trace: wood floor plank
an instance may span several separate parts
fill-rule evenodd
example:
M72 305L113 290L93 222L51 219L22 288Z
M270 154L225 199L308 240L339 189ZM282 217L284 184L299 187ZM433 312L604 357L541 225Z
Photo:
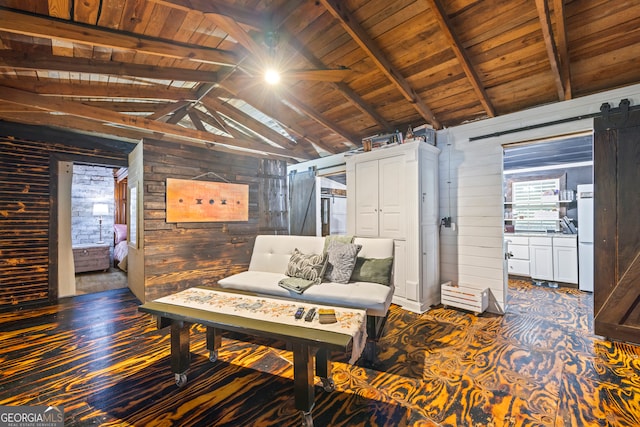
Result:
M543 426L640 425L640 414L636 405L640 398L640 346L603 340L593 335L592 295L569 288L552 289L535 287L524 281L510 282L508 312L503 316L471 313L437 307L419 316L393 305L374 363L347 364L345 355L335 354L333 372L337 390L330 394L318 388L313 417L317 426L532 425ZM192 362L186 387L177 388L170 369L168 329L156 330L153 318L136 310L139 303L127 288L63 299L57 305L20 312L0 313L1 346L0 351L0 405L62 405L65 410L65 425L145 426L160 425L191 426L300 426L301 418L293 403L292 356L285 343L263 339L250 341L240 334L225 334L217 363L210 363L206 349L204 327L192 325Z

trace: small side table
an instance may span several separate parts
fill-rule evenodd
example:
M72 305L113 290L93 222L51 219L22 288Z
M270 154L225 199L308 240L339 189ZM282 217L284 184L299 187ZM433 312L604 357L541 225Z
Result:
M73 250L75 273L103 270L107 271L110 267L110 244L89 243L91 244L82 244L73 246Z

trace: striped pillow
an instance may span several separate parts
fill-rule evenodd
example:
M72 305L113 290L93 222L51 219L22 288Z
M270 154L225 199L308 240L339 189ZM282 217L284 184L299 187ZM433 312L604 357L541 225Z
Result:
M326 265L327 259L326 253L318 255L314 254L307 255L299 251L299 249L295 248L290 258L285 274L290 277L295 277L313 281L319 284L322 279Z
M339 283L348 283L356 263L356 257L362 246L358 244L344 243L336 241L332 241L327 250L328 259L325 278L332 282Z

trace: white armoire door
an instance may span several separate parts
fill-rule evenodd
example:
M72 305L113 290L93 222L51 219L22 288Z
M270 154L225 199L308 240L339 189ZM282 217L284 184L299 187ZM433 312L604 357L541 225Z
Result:
M358 163L355 166L356 183L355 194L355 209L356 213L355 232L356 236L369 237L378 237L378 160L364 162Z
M378 171L379 175L378 179L379 185L378 199L379 219L379 236L388 238L401 239L405 238L405 227L406 223L405 208L405 191L404 156L396 156L379 160Z

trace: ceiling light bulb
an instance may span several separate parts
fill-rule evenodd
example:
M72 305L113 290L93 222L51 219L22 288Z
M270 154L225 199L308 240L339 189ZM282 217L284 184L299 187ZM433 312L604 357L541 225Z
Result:
M265 81L269 84L273 85L277 84L280 80L280 76L279 72L273 69L270 69L266 71L265 76Z

